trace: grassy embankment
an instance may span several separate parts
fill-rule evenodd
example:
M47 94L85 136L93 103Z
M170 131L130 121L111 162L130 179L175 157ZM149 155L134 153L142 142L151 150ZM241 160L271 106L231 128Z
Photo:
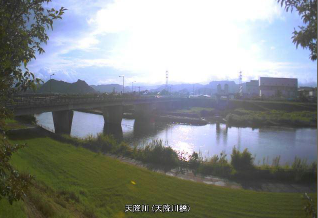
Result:
M269 126L278 126L301 127L317 127L317 104L311 103L290 102L268 101L254 101L230 100L227 108L217 113L227 119L229 125L236 126L250 126L254 127ZM213 116L216 112L214 108L196 107L174 111L173 113L186 116L205 117Z
M272 165L267 162L257 167L254 163L254 159L252 155L247 149L240 151L234 147L231 156L231 162L228 161L225 154L215 155L211 158L206 160L201 157L195 152L191 155L175 151L170 147L165 147L161 140L155 140L143 148L132 147L128 146L125 142L117 143L113 137L100 134L96 137L88 137L84 139L79 139L66 136L52 135L52 137L60 141L86 148L94 152L108 153L123 156L137 160L146 164L151 168L161 169L167 171L178 168L181 172L185 169L189 169L196 174L211 175L224 177L233 180L260 182L264 181L285 182L317 183L317 166L316 162L307 165L307 161L296 157L292 165L281 165L279 156L273 159Z
M228 124L234 126L252 126L256 127L263 126L280 126L301 127L317 127L317 111L299 111L289 112L273 110L265 111L256 111L240 109L236 109L228 114L226 118Z
M189 213L174 213L168 214L178 217L304 217L305 213L303 209L305 203L300 194L284 193L267 193L225 188L186 181L153 172L124 163L110 157L95 153L83 148L60 142L47 137L33 137L29 134L27 138L19 138L11 139L12 143L25 143L29 145L13 155L12 163L18 170L29 173L35 176L34 187L31 188L29 195L25 202L19 202L10 207L5 200L0 201L0 217L23 217L22 214L33 217L41 215L45 217L119 217L141 216L147 217L160 214L147 213L127 214L123 212L126 204L184 204L188 204L192 207ZM317 201L317 194L311 194L315 206Z

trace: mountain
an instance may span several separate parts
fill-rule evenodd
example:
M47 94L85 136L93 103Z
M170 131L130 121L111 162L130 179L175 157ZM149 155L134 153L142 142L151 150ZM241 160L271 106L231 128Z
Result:
M91 85L91 86L95 91L103 93L109 93L113 92L113 91L117 93L122 91L123 90L122 85L116 84L108 84L106 85ZM127 91L129 90L126 90L128 88L126 87L125 87L125 91Z
M91 86L95 91L103 93L106 92L106 93L110 93L114 91L114 92L118 93L122 92L123 88L123 86L118 84L104 84L102 85L91 85ZM138 92L140 86L140 91L157 89L160 86L156 85L149 86L145 85L138 85L134 84L133 89L134 92ZM131 86L125 86L125 93L133 91Z
M67 91L69 93L74 93L83 94L93 93L97 92L84 81L82 80L78 80L77 82L73 83L71 83Z
M37 93L54 93L73 94L83 94L94 93L97 92L84 81L82 80L78 80L77 82L73 83L69 83L62 81L51 79L41 86L37 91Z
M172 85L168 85L168 87L169 91L176 92L187 92L192 93L192 92L202 88L206 86L203 85L201 84L176 84ZM151 91L158 91L158 92L163 90L166 89L166 85L162 85L154 89L149 90Z

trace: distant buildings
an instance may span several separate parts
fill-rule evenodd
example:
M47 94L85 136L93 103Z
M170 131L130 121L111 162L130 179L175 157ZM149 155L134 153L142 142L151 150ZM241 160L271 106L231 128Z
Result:
M246 93L248 97L256 97L260 95L259 80L251 80L250 82L246 82Z
M260 77L259 82L259 96L262 97L277 97L294 98L297 96L298 82L298 80L294 78L282 78L264 77Z
M317 86L316 88L310 87L299 87L298 91L298 95L301 100L316 101L317 97Z
M224 92L226 87L226 93L232 94L237 93L239 89L237 84L233 81L213 81L209 83L209 88L210 88L212 92L211 94L219 93L218 92L218 88L220 92L220 90L224 90Z
M295 78L286 78L264 77L260 77L259 80L252 80L248 82L242 83L243 98L251 98L255 97L270 98L284 98L293 99L298 97L298 80ZM239 91L239 84L237 84L233 81L212 81L208 85L212 92L211 94L237 94ZM317 89L308 89L300 91L306 96L317 96Z

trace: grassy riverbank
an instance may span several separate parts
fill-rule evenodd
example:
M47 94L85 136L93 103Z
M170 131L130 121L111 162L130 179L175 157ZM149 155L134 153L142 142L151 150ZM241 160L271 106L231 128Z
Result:
M236 109L227 115L226 119L229 125L238 126L280 126L303 127L317 127L317 111L298 111L290 112L273 110L265 111L256 111L240 109Z
M126 204L184 204L189 204L191 208L190 213L170 213L176 217L205 217L209 216L222 217L305 217L303 207L305 203L300 194L284 193L266 193L225 188L186 181L156 173L121 162L117 160L88 150L83 148L60 142L47 137L32 138L30 134L27 138L21 138L11 141L16 144L25 142L29 145L13 155L12 163L18 170L30 173L35 176L34 186L25 202L19 202L10 207L4 200L0 201L1 212L0 217L14 217L18 214L23 218L22 214L32 217L41 214L47 217L124 217L137 216L148 217L163 215L150 212L146 213L124 214ZM316 206L317 194L311 194Z
M226 119L228 124L232 126L246 127L249 126L253 127L272 126L302 127L317 127L317 111L315 105L312 104L296 103L268 102L239 101L238 101L233 101L230 102L230 107L217 113ZM194 107L193 108L178 110L168 113L174 115L175 114L179 116L200 117L207 117L207 120L216 114L216 110L214 108Z
M110 136L106 136L101 134L96 137L88 137L84 139L79 139L66 136L61 136L53 135L58 141L74 144L72 145L83 147L95 152L108 153L127 157L138 160L146 164L150 164L152 168L157 168L166 171L177 168L181 169L190 169L195 173L207 175L219 176L233 180L241 180L261 182L264 180L278 182L291 182L316 183L317 173L316 162L308 165L307 162L296 157L294 161L291 165L280 166L280 157L273 158L272 164L263 162L263 165L255 166L252 154L248 150L240 151L234 148L231 155L231 160L228 161L225 154L215 155L212 158L205 160L196 153L188 156L181 152L177 152L169 147L165 147L161 141L156 140L149 144L143 148L131 147L124 142L119 144Z

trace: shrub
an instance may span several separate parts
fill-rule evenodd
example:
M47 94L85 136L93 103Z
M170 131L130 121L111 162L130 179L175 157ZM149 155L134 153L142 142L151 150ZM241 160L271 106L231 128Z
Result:
M279 168L280 156L276 157L273 159L272 166L273 167L278 169Z
M121 142L118 147L116 151L113 152L117 154L123 154L121 155L126 156L131 157L133 153L133 149L126 143L125 142Z
M198 153L194 152L192 153L194 154L190 155L188 163L189 168L195 171L197 170L200 165L200 162Z
M138 150L142 153L141 157L143 162L151 163L157 165L162 165L164 169L165 170L169 170L178 166L179 161L177 152L174 151L170 146L166 147L162 145L162 140L154 140L146 146L144 150Z
M231 164L234 168L235 170L240 171L249 170L253 170L254 168L253 162L254 158L253 158L251 153L247 150L247 148L242 152L240 152L235 146L232 151L231 158Z
M200 164L198 170L201 173L207 175L217 175L221 176L228 177L230 176L232 172L232 168L226 159L226 154L223 152L221 152L220 156L216 155L213 156L209 161L205 161L201 163Z

